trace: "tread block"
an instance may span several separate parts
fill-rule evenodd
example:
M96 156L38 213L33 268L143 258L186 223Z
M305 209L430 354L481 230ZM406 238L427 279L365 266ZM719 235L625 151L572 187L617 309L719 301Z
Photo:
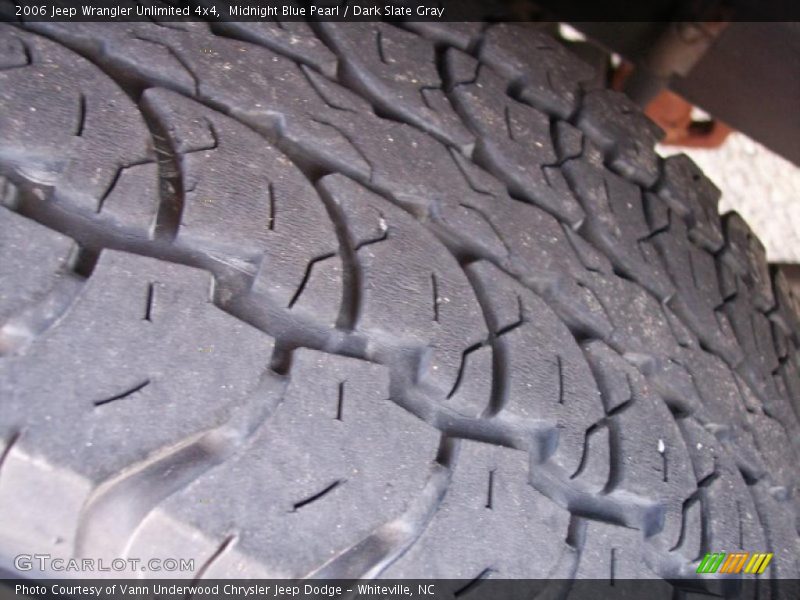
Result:
M368 172L369 166L337 130L326 123L330 115L337 112L316 91L306 72L294 62L259 45L218 36L210 36L200 31L165 28L149 23L126 23L118 27L109 28L100 23L82 23L73 28L61 23L32 23L28 25L46 32L69 46L81 49L106 68L123 71L127 77L139 83L160 86L193 96L242 121L289 149L343 172ZM252 73L252 77L241 77L242 72Z
M780 329L784 336L792 339L795 346L800 345L800 299L795 294L784 273L779 269L773 274L773 285L774 295L776 299L776 309L768 316Z
M463 416L474 418L482 416L490 406L492 391L493 350L490 346L483 345L479 346L473 346L464 351L459 374L454 385L443 402L444 406Z
M627 360L642 370L663 399L680 410L690 411L699 401L690 375L681 361L681 349L676 338L668 316L655 299L636 284L613 275L593 273L586 280L585 287L592 292L602 308L612 327L610 334L604 338L607 344L619 352L624 353Z
M512 193L542 208L571 225L578 223L583 217L583 212L575 199L559 169L554 167L558 161L552 141L548 116L505 95L506 83L502 77L461 52L451 49L444 56L451 87L450 93L456 108L478 137L473 159L507 184Z
M723 309L738 343L747 359L738 369L760 398L771 407L778 395L772 375L778 369L779 361L772 337L770 322L756 307L751 296L746 293L738 293L725 303Z
M609 274L613 272L613 268L610 259L596 249L578 234L570 228L565 226L564 231L573 247L575 253L586 269L590 271Z
M388 578L431 577L462 580L453 582L456 590L480 575L484 578L547 578L563 559L569 560L574 550L565 543L570 513L536 491L528 482L528 455L523 452L471 441L463 441L448 492L434 517L417 543L382 575Z
M258 267L254 288L268 293L282 306L292 309L300 298L306 310L316 308L327 322L335 320L341 296L341 268L336 266L338 259L323 264L322 257L334 258L339 249L338 240L324 204L311 184L286 156L245 126L176 93L160 89L150 89L144 95L144 106L159 120L174 149L179 164L183 193L183 206L176 234L176 242L213 256L228 257ZM328 275L319 277L323 269Z
M0 70L8 70L27 67L31 64L32 59L28 48L21 38L9 35L4 35L2 43L2 51L0 54Z
M586 278L586 286L594 292L602 303L614 327L612 338L619 341L621 346L630 352L647 354L651 348L653 354L659 353L663 350L665 355L675 354L676 343L665 315L659 308L657 301L640 287L634 283L612 275L593 273Z
M766 482L762 482L750 488L757 512L758 517L765 531L768 542L767 548L769 552L773 552L774 556L765 574L774 583L777 590L777 597L791 597L796 594L796 586L797 580L800 575L800 566L797 561L798 552L800 548L800 537L797 532L797 510L792 508L791 503L777 500L767 487ZM789 581L774 581L777 579Z
M651 231L645 216L641 188L586 159L567 161L564 167L564 172L577 198L581 201L587 217L581 226L581 232L615 262L618 268L663 300L675 291L657 253L649 238Z
M776 419L760 414L747 414L747 421L754 440L754 444L758 450L759 459L765 464L765 470L769 475L770 482L776 487L783 487L789 495L792 489L797 485L798 481L796 470L793 466L797 460L786 426Z
M423 37L437 43L456 47L466 52L479 41L484 24L477 22L456 22L440 23L433 21L417 22L411 21L401 24L406 28L419 34Z
M715 516L706 519L707 535L704 541L707 548L725 548L731 551L740 550L752 552L761 552L770 551L770 546L765 536L760 517L747 486L738 470L723 456L717 463L715 474L703 488L702 500L709 515Z
M675 214L684 219L688 227L690 239L713 253L718 251L724 243L721 219L718 213L718 204L721 192L688 156L681 154L665 158L662 163L662 176L656 187L656 193L669 207Z
M165 526L177 531L188 549L195 531L218 544L233 534L236 542L211 564L206 572L207 577L260 576L300 578L309 574L340 553L358 543L379 526L401 516L426 483L437 451L440 433L390 401L388 370L384 367L304 349L296 351L289 375L290 381L283 400L270 417L233 456L168 498L144 523L131 547L147 553L149 540L158 539ZM260 475L242 477L243 473Z
M392 337L410 345L430 348L431 353L419 378L429 382L445 395L453 388L464 350L484 339L487 334L484 318L468 280L454 258L429 231L418 226L414 219L381 197L343 176L331 176L324 179L322 184L333 201L339 204L347 222L353 220L358 223L354 229L355 256L362 274L361 293L363 297L358 329ZM373 221L370 227L362 220L365 216Z
M202 26L202 23L183 23L179 26L166 28L151 22L119 24L111 28L103 27L101 23L77 23L75 28L56 22L33 22L26 23L25 27L55 39L66 46L90 57L100 65L125 69L126 77L131 79L146 78L156 85L167 86L187 94L195 93L198 82L187 61L171 47L170 40L189 38L206 39L205 54L211 56L217 44L209 44L207 32L186 25Z
M159 198L159 185L161 181L157 163L153 162L122 167L118 172L118 177L101 200L102 204L102 215L109 218L109 222L129 231L145 239L153 239L158 224Z
M315 34L308 23L297 21L220 21L212 24L212 30L216 33L262 45L274 51L315 69L330 78L335 78L338 64L337 58Z
M678 553L686 563L691 564L696 563L704 557L702 536L703 530L703 506L701 501L694 495L683 504L683 520L681 526L681 535L676 545L670 550ZM686 570L691 572L691 566Z
M702 507L701 547L705 549L730 548L729 552L740 550L752 552L767 551L768 547L760 519L749 488L738 469L726 454L725 441L721 441L712 433L713 429L704 426L692 418L681 419L681 429L689 449L697 481L698 491L692 496L697 498ZM695 560L702 558L699 554Z
M635 530L595 521L589 521L585 526L584 540L580 550L580 559L575 578L580 579L590 579L610 582L615 580L635 579L648 576L649 571L642 561L642 548L643 542L641 533Z
M645 187L650 187L657 181L660 172L659 159L654 147L663 134L660 128L647 118L635 104L622 93L608 90L591 90L584 95L583 102L577 116L577 126L604 152L606 163L615 171L636 183Z
M618 355L608 346L603 342L594 340L584 344L582 348L598 385L605 413L610 413L619 409L633 399L633 391L628 368L619 369Z
M126 478L151 464L178 452L181 447L204 432L224 424L259 381L272 353L272 339L214 307L210 300L211 277L199 270L113 251L105 251L68 313L22 353L0 361L0 395L4 420L22 434L5 462L0 487L0 514L5 521L0 528L59 555L72 549L78 521L88 494L103 483ZM210 448L211 459L226 448ZM138 496L132 493L122 504L132 499L135 506ZM115 519L124 529L129 519ZM245 422L253 409L245 407ZM206 458L194 456L202 467ZM55 497L61 508L52 510Z
M156 162L149 132L136 106L113 81L85 59L44 38L4 25L0 29L0 48L13 54L22 46L32 62L26 66L0 71L0 102L5 108L0 115L0 129L4 132L0 145L0 159L20 176L39 186L53 189L55 199L69 202L89 212L99 212L105 198L112 190L120 170L139 164ZM138 184L145 187L152 185L156 174L151 171L139 173L151 179ZM147 199L155 205L157 198L152 197Z
M741 281L751 293L754 305L759 310L766 313L775 306L775 298L764 246L752 232L741 216L736 213L727 213L724 218L724 223L726 243L719 257Z
M779 373L783 380L786 391L785 395L789 400L795 414L795 418L800 420L800 355L792 343L787 346L787 356L779 368Z
M720 441L725 451L740 469L753 479L761 478L767 471L762 452L754 439L750 425L753 416L750 411L758 410L749 405L753 401L742 394L750 391L742 388L744 382L738 381L736 376L722 360L706 352L696 350L687 353L686 362L701 398L702 405L693 416L701 421L704 427Z
M456 114L445 94L436 64L436 53L434 44L415 35L386 23L374 22L352 23L320 22L319 27L322 35L341 57L339 76L342 82L371 100L381 111L419 127L444 142L470 152L475 139Z
M302 64L300 68L315 91L324 102L328 106L336 110L352 113L351 118L359 118L363 116L372 114L372 110L367 100L342 86L323 76L319 73Z
M570 476L570 479L577 480L581 485L583 490L598 494L602 493L609 481L611 474L611 435L607 423L597 423L586 430L584 446L584 453L578 470Z
M469 266L468 271L482 297L489 324L496 338L494 347L501 364L494 387L500 390L500 397L493 398L500 417L534 423L542 420L558 431L558 438L542 458L548 458L570 474L578 471L584 451L585 431L603 416L599 394L589 367L571 333L544 301L490 264L479 262Z
M632 365L600 342L592 342L586 349L586 356L595 375L600 381L611 438L611 473L607 489L610 493L651 499L663 509L662 523L645 522L646 536L658 531L660 542L671 548L679 537L683 500L695 489L691 463L679 429L671 415L667 404L653 392L644 376ZM629 394L629 398L618 405L617 401Z
M14 213L0 206L0 254L3 258L0 262L0 281L4 283L0 298L0 339L3 339L4 325L11 317L40 300L52 290L60 279L68 275L71 260L77 248L73 240ZM4 347L0 340L0 348Z
M738 365L743 359L742 350L736 342L728 317L720 308L723 304L723 299L718 278L715 257L707 251L691 243L687 235L687 227L683 220L672 218L668 229L659 232L653 236L653 243L659 251L677 292L668 302L668 306L676 313L699 339L703 343L721 356L731 365Z
M683 418L677 420L691 459L696 482L701 482L705 480L711 480L716 468L717 462L724 452L721 442L695 418Z
M489 27L484 36L480 51L480 60L514 83L514 92L517 99L546 112L567 120L577 108L581 85L591 82L594 77L593 69L583 62L548 35L528 25L500 23Z

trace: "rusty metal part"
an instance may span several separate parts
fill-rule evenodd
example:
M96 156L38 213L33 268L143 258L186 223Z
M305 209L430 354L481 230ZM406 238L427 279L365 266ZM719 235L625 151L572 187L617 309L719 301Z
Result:
M692 118L693 105L677 94L669 90L663 90L645 107L645 113L665 131L665 136L661 143L672 145L712 148L720 146L733 129L716 119L704 121L697 121Z
M680 95L673 92L668 89L664 89L648 102L644 108L645 113L666 132L662 144L679 146L712 148L721 146L733 129L715 117L710 120L698 121L693 118L692 114L694 106ZM612 88L618 90L624 89L626 83L636 70L630 62L622 62L612 75L610 82Z

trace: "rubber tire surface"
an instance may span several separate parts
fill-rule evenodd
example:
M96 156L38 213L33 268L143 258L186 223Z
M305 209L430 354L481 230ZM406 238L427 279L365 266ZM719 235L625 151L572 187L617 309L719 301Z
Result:
M665 594L692 575L705 552L772 551L771 578L798 578L798 461L800 455L797 303L779 273L770 271L761 245L737 214L717 215L718 189L684 156L662 159L653 151L660 131L622 96L598 86L594 73L539 27L501 24L29 23L0 29L0 172L3 176L0 238L0 556L6 565L22 550L66 557L177 557L195 560L196 570L183 576L526 578L665 578ZM761 580L761 597L780 597L780 582ZM718 594L720 582L711 578L689 589Z

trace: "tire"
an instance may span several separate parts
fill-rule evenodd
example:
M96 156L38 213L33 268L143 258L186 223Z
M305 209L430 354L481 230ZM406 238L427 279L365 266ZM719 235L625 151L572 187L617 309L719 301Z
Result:
M661 132L622 95L602 88L593 72L544 31L531 26L471 24L51 23L2 26L0 169L3 177L0 279L0 555L6 568L20 551L66 557L177 557L196 561L185 577L476 578L663 578L680 590L706 552L774 552L765 577L798 578L798 461L800 457L797 299L765 260L764 248L737 214L717 215L718 190L685 155L662 160L653 149ZM685 587L709 592L717 582L708 577ZM762 597L781 593L780 584L763 582Z

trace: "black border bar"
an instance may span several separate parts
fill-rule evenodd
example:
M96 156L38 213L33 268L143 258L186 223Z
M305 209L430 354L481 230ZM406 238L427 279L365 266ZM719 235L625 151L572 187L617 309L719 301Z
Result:
M566 0L0 0L0 21L94 22L231 20L236 21L294 21L310 19L324 21L353 21L399 20L443 22L528 21L551 20L574 22L614 21L619 22L714 21L800 21L800 1L793 0Z

